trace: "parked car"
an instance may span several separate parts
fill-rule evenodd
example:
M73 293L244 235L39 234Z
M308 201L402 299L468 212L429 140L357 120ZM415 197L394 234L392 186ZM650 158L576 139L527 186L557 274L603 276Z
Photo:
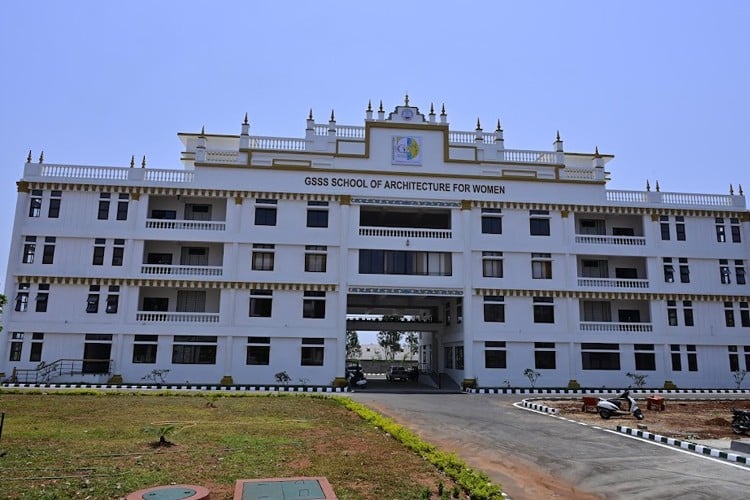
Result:
M409 373L404 366L390 366L386 373L386 379L389 381L395 381L399 380L404 381L408 381L410 378Z

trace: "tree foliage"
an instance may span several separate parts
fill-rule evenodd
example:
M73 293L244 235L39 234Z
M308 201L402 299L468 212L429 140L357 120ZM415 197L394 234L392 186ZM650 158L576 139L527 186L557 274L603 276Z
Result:
M402 332L398 330L391 330L385 331L386 330L378 332L377 337L378 344L382 347L388 360L393 360L398 352L402 352L401 340ZM384 315L382 321L386 322L396 322L401 321L402 317L398 315Z
M7 303L7 298L4 294L0 294L0 316L2 315L4 311L4 307ZM3 328L1 323L0 326L0 332L2 332Z
M358 332L354 330L346 330L346 355L347 359L357 359L361 357L362 353L362 349L359 340L358 336Z

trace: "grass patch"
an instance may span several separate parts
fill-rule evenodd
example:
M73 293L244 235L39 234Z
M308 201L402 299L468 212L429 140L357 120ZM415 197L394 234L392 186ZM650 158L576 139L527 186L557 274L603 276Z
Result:
M213 499L232 498L235 480L267 477L326 476L340 499L437 499L457 483L474 498L497 498L483 493L487 478L472 472L450 455L444 454L365 407L344 398L290 394L254 395L249 394L191 395L162 392L154 393L84 391L0 393L0 411L7 413L0 448L6 454L0 458L0 482L3 498L46 499L71 498L117 498L144 487L174 483L196 484L209 488ZM161 431L173 446L155 446ZM469 478L478 477L476 484Z

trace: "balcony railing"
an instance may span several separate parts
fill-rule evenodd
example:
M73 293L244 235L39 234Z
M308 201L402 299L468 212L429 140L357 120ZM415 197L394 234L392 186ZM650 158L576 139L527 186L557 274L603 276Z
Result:
M399 228L371 227L359 227L359 236L389 237L410 238L452 239L452 230L442 229Z
M160 323L219 323L220 313L179 312L144 311L143 311L136 312L136 320L141 322Z
M161 276L165 275L180 276L222 276L223 272L222 266L202 266L180 265L167 265L143 264L141 268L141 273L148 275L157 275Z
M649 281L646 279L632 279L610 278L600 278L578 277L578 287L593 288L638 289L645 289L649 288Z
M208 221L186 220L160 219L146 219L146 228L151 229L163 229L186 230L217 231L224 231L226 228L226 223L223 221Z
M653 327L652 323L615 322L597 322L583 321L579 323L581 331L615 332L653 332Z
M623 236L576 234L575 239L576 243L585 244L602 244L611 245L634 246L643 246L647 243L645 237L639 236Z

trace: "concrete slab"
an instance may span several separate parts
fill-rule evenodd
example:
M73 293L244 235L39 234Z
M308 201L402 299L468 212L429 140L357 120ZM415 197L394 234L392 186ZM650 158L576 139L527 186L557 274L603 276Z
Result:
M330 484L325 477L294 477L288 478L244 479L236 481L234 500L338 500Z

